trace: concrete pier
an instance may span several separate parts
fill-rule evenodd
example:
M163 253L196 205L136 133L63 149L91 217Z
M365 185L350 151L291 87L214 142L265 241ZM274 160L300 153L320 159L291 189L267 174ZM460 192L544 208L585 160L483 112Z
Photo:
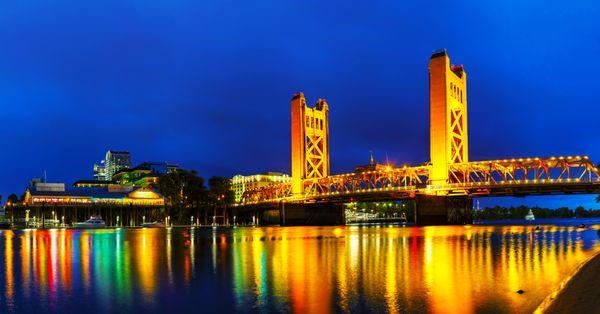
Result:
M416 224L421 226L430 225L455 225L472 224L473 220L472 215L472 199L465 196L444 196L422 195L416 195Z
M345 214L343 204L321 203L281 203L274 207L255 209L258 214L255 216L259 217L259 225L265 225L296 226L314 226L341 225L345 225Z

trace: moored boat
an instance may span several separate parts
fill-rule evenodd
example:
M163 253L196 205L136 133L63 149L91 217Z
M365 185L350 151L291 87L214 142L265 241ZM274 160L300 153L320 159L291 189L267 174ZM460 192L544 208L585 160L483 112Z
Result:
M165 224L158 222L154 221L156 222L150 222L144 223L143 222L142 227L147 228L164 228L165 226Z
M100 216L92 216L92 217L84 222L78 222L74 223L74 227L77 228L86 229L101 228L105 228L106 226L105 222L104 221Z

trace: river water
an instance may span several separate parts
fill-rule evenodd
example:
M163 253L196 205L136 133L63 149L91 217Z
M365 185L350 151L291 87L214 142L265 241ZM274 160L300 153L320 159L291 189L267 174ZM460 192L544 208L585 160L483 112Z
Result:
M543 225L539 231L532 226L505 225L444 226L437 227L367 226L321 227L206 228L72 230L44 230L0 231L0 312L163 312L167 311L238 312L311 312L315 313L373 311L380 312L450 312L454 313L487 312L529 313L583 262L600 249L599 224L579 230L571 222Z

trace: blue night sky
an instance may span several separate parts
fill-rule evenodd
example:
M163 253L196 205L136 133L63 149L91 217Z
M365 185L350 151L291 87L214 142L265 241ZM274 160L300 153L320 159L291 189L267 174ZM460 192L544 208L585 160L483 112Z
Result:
M289 101L293 93L303 90L310 104L323 97L330 103L332 173L351 171L355 165L368 162L369 150L374 150L376 159L417 164L428 160L428 58L434 50L446 47L453 63L464 64L468 75L470 160L581 154L600 162L600 95L598 89L600 66L600 2L527 1L460 2L446 1L409 4L398 1L159 1L57 1L0 1L0 103L3 109L0 194L22 193L31 177L41 177L46 169L49 181L71 181L92 177L92 164L102 159L107 149L131 151L134 163L145 161L170 161L200 172L202 176L250 174L271 170L289 172ZM593 204L592 196L487 200L483 203L561 205Z

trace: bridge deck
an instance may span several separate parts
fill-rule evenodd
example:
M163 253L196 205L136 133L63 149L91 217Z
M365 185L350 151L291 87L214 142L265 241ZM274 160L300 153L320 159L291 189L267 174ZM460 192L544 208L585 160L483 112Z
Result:
M429 185L429 173L430 169L428 165L413 167L386 167L382 169L330 176L320 179L304 180L305 195L292 195L289 184L280 184L245 192L243 205L248 205L285 202L325 202L384 201L415 198L417 194L436 195L463 195L472 197L495 196L515 196L569 194L600 194L600 173L587 156L569 156L563 157L504 159L505 160L480 161L451 165L451 182L443 185Z

